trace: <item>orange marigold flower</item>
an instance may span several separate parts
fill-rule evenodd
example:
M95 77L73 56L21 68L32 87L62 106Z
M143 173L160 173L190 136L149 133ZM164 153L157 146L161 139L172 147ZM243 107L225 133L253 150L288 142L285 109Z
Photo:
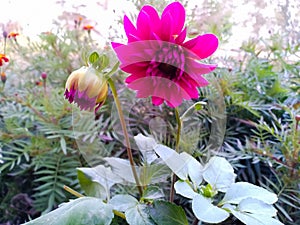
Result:
M94 27L93 26L88 24L89 25L86 25L82 28L85 30L89 31L93 29Z
M0 66L4 65L3 64L3 60L5 62L9 62L9 60L6 56L5 54L1 54L0 52Z
M11 32L8 34L8 38L17 38L15 37L19 35L19 33L15 32Z

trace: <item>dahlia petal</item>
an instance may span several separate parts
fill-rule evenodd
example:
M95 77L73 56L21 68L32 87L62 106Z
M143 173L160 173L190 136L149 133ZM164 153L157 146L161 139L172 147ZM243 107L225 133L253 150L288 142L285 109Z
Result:
M152 96L157 97L169 102L171 107L176 107L181 104L183 99L191 99L190 95L182 88L181 89L180 85L175 82L165 78L161 77L144 77L140 79L137 79L128 84L128 87L132 89L137 91L137 97L140 98L144 98ZM160 100L154 98L154 102L152 103L156 104L160 103Z
M142 71L145 71L147 68L149 64L148 62L137 62L139 63L129 64L131 65L126 65L122 66L121 64L120 68L125 72L130 73L134 73Z
M157 32L160 28L160 18L158 14L158 13L155 8L149 5L145 5L147 6L143 6L142 9L149 17L149 20L151 28L152 31Z
M183 89L187 92L191 99L194 98L198 98L199 95L198 90L194 85L190 85L192 84L187 82L183 79L182 78L180 82L178 82L178 83L182 89Z
M181 3L177 2L172 2L174 3L169 4L164 10L162 14L162 21L164 21L164 17L169 14L172 15L173 23L174 21L173 28L173 34L179 34L181 31L184 25L185 21L185 10Z
M157 105L155 106L161 105L164 101L164 99L156 96L152 96L152 101L153 105Z
M174 24L171 13L170 15L170 12L168 12L162 17L161 22L161 39L164 41L170 41L172 37L173 33L173 28Z
M145 72L143 71L139 72L135 72L134 74L132 74L125 79L126 84L127 83L130 83L138 79L140 79L144 77L145 77Z
M115 49L119 47L124 46L124 44L113 42L111 42L112 47Z
M138 36L138 34L137 30L133 24L127 16L125 14L124 19L124 27L126 35L128 38L133 36L134 37Z
M138 36L145 40L149 39L151 30L150 25L150 19L148 14L142 9L139 14L137 20L137 24Z
M208 64L200 63L195 60L191 58L186 58L186 73L192 76L195 75L202 74L206 74L211 72L215 69L217 65L215 64Z
M187 33L187 29L185 27L184 30L176 37L175 42L178 44L182 44L184 41L186 37Z
M199 56L202 59L206 58L213 54L216 50L218 46L218 38L213 34L205 34L203 35L197 36L197 37L190 40L183 44L183 46L189 49Z

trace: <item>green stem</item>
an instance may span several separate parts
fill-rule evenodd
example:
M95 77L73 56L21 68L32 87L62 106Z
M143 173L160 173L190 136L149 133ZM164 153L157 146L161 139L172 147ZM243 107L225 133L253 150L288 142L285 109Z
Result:
M194 110L197 105L205 105L208 103L201 101L195 103L187 109L180 118L182 121L184 117L192 110Z
M175 148L176 152L179 152L179 147L180 137L182 126L182 121L177 108L175 108L175 114L177 125L177 130L176 139ZM172 202L174 201L174 187L176 179L176 176L173 172L171 179L171 183L170 196L169 201Z
M143 193L141 185L140 185L138 176L136 171L130 144L129 138L126 126L126 124L121 106L118 96L116 88L114 83L112 79L110 77L108 80L108 83L110 86L116 105L120 121L124 135L126 146L128 158L130 163L132 172L138 189L140 196L142 196L142 192Z

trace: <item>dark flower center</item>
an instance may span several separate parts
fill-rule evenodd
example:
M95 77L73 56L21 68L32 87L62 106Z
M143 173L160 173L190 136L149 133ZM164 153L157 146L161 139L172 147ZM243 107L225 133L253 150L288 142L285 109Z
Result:
M158 67L159 70L167 75L169 75L170 79L174 78L175 74L176 76L176 70L178 69L174 66L166 63L160 63Z

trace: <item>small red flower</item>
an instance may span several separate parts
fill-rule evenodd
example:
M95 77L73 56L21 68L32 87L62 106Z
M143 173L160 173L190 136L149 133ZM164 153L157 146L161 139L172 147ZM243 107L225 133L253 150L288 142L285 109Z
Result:
M3 64L3 60L5 62L9 62L9 60L6 56L5 54L1 54L0 52L0 66L4 65Z
M137 98L145 98L151 96L153 105L159 105L165 102L171 107L176 107L180 105L184 99L195 99L199 98L198 87L208 86L208 82L201 76L214 70L217 65L212 65L200 63L200 60L207 58L215 52L218 46L218 40L216 36L212 34L206 34L200 35L190 40L186 40L187 33L187 29L184 25L185 21L185 10L182 4L178 2L173 2L164 9L160 17L155 8L149 5L143 6L137 18L137 22L136 26L131 22L127 16L124 17L124 27L128 40L126 45L118 43L111 43L121 63L121 69L130 74L125 81L130 89L137 90Z
M20 34L15 32L11 32L8 34L8 38L17 38L15 37L19 35Z
M82 28L85 30L89 31L93 29L94 27L94 26L87 24L89 25L86 25Z

